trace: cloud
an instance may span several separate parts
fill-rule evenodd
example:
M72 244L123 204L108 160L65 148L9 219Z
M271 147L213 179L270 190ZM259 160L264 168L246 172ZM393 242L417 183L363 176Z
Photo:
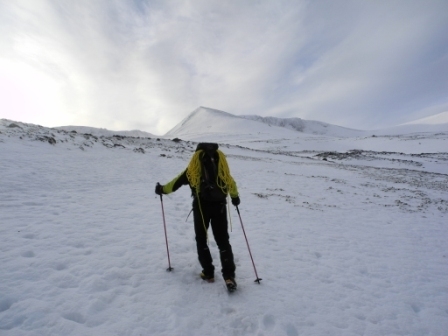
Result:
M287 97L285 105L278 104L275 108L279 112L289 110L292 115L298 111L308 118L316 118L330 122L353 126L361 125L367 128L371 123L385 127L388 123L397 123L410 113L418 111L432 102L447 96L442 92L448 88L448 75L442 70L447 68L447 48L440 45L448 45L447 35L441 34L448 31L448 20L442 20L446 15L436 15L436 8L420 2L394 2L395 6L363 1L362 7L356 8L355 13L348 12L346 19L344 15L340 18L347 26L344 31L328 44L330 48L319 53L319 58L310 66L298 72L296 85L293 80L288 85L294 86L297 95ZM351 19L352 15L357 15L357 20ZM444 9L441 2L438 10Z
M38 123L55 126L69 123L114 129L141 129L157 134L166 132L197 107L202 105L238 114L253 114L314 119L356 128L391 125L409 121L410 117L420 118L430 111L436 113L448 103L446 96L448 40L448 13L445 1L396 1L392 2L318 1L189 1L99 0L93 1L20 0L0 3L0 60L17 68L28 69L40 74L28 83L28 91L44 91L45 101L58 102L34 109L26 107L10 109L15 100L9 101L9 115L1 105L2 117ZM10 72L3 80L6 85L17 78ZM45 90L40 84L39 75L46 80Z

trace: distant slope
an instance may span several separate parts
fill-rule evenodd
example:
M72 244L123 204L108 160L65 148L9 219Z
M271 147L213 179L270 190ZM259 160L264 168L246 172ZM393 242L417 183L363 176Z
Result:
M267 139L288 137L293 138L298 136L298 132L291 130L287 130L280 127L274 127L260 122L239 117L226 112L204 107L199 107L166 134L165 137L176 137L187 140L214 141L230 139L236 136L241 136L247 139L249 137L255 139Z
M276 139L288 137L289 138L295 138L305 136L315 135L335 137L353 137L366 135L364 131L350 129L315 121L308 121L297 118L290 118L286 119L270 117L250 116L236 116L226 112L204 107L199 107L165 135L167 137L178 137L183 139L196 140L202 140L222 137L224 134L229 135L252 135L255 139L265 139L269 138Z
M268 117L264 117L253 115L243 115L242 118L259 121L269 125L283 127L300 132L308 134L324 135L340 137L350 137L361 136L365 134L365 131L351 129L329 124L327 123L317 121L305 120L298 118L284 118Z
M448 132L448 111L446 112L440 113L432 116L416 120L403 124L394 127L377 130L370 132L378 135L401 135L405 134L428 133L443 133Z
M415 124L424 125L433 125L444 124L448 123L448 111L446 111L438 114L416 120L403 124L404 125L417 125Z
M11 141L15 142L24 143L42 142L47 143L56 147L64 147L68 149L78 148L83 151L87 151L94 148L100 148L104 147L113 150L117 150L130 151L143 154L149 149L160 148L167 144L171 145L175 142L157 137L147 137L149 133L128 131L123 132L87 127L73 126L53 128L45 127L33 124L14 121L6 119L0 119L0 144Z
M138 130L124 131L114 131L102 128L98 128L83 126L63 126L61 127L54 127L54 129L63 130L68 132L75 131L82 134L91 134L97 136L108 136L117 135L135 137L157 137L150 133Z

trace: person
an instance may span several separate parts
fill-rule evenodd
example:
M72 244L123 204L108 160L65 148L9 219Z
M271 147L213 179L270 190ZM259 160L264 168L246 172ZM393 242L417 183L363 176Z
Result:
M234 256L229 240L227 214L226 208L227 200L227 195L230 195L232 204L237 207L240 203L237 186L230 172L226 158L222 151L218 149L218 143L199 143L186 169L171 181L164 185L156 184L155 193L159 195L172 193L184 185L189 185L192 190L194 227L198 259L202 269L200 277L207 282L214 282L214 266L208 243L208 229L211 224L213 235L219 250L221 265L221 272L228 289L232 291L236 289Z

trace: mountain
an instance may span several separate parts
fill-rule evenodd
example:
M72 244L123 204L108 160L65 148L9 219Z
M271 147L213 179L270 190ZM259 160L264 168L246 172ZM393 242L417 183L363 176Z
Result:
M236 137L247 139L254 139L275 138L282 137L285 130L278 127L271 128L270 126L255 121L242 118L223 111L203 107L199 107L191 113L175 127L165 134L165 137L177 137L182 139L200 141L215 141L224 142ZM297 134L291 130L286 130L286 136L293 137Z
M305 135L321 135L335 137L345 137L362 136L366 132L341 127L316 121L308 121L297 118L290 118L286 119L270 117L250 116L237 116L226 112L204 107L199 107L166 134L165 137L177 137L191 140L196 139L227 139L233 135L244 136L250 135L257 139L280 138L291 137L295 138Z
M448 124L424 125L419 124L405 125L371 131L355 130L316 121L310 121L297 118L283 118L252 116L238 116L219 110L203 107L199 107L166 134L166 138L177 138L194 141L208 141L245 146L251 148L277 150L293 149L315 151L331 151L368 150L379 152L385 150L400 152L405 152L410 150L414 153L420 153L422 149L420 144L422 139L436 140L431 147L433 151L445 151L446 143L437 140L443 139L448 131ZM401 141L388 141L394 138Z

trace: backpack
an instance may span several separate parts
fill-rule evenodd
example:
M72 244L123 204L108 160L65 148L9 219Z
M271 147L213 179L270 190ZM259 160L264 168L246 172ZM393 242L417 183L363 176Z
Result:
M200 150L204 151L200 157L201 165L201 172L200 193L201 199L212 202L221 202L226 200L227 194L223 192L221 188L217 185L218 171L218 166L219 156L217 150L219 145L215 143L200 143L197 147L196 151Z

